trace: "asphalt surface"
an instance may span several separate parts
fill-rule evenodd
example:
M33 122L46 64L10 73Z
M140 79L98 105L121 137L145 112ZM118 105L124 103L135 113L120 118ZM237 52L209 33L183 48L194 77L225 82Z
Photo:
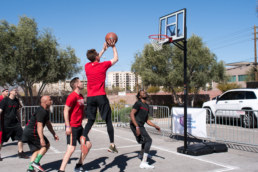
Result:
M230 148L226 153L216 153L200 156L193 156L177 153L177 148L183 145L183 141L170 138L162 134L159 135L150 133L153 141L150 153L152 155L152 159L147 159L150 164L155 166L155 169L149 170L139 168L141 160L138 157L140 146L135 140L134 136L128 128L115 127L115 142L118 149L119 153L109 153L107 150L109 146L109 139L107 134L106 127L93 127L89 135L91 141L93 145L87 157L83 166L85 170L94 172L105 171L119 172L126 171L130 172L153 171L165 172L169 171L184 172L200 172L208 171L217 172L232 171L236 172L249 171L247 172L258 171L258 162L257 164L258 155L257 151L249 151L253 149L234 149ZM63 156L66 150L66 138L64 130L58 130L57 133L60 138L60 140L56 142L48 131L43 131L50 142L51 147L45 156L41 160L42 167L47 171L57 171L61 164ZM25 172L28 167L29 161L28 159L19 159L17 156L17 142L8 141L3 147L1 153L3 161L0 161L0 172ZM77 148L72 156L69 163L66 168L66 172L70 172L74 171L75 164L78 162L78 158L80 155L80 146L78 144ZM27 144L24 144L24 151L29 155L31 155Z

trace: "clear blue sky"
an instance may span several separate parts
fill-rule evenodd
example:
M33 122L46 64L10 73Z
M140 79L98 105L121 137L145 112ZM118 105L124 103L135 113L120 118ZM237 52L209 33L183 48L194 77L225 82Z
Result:
M60 0L0 0L0 20L7 20L9 23L17 25L19 20L19 16L27 15L27 17L34 18L38 25L40 31L46 28L51 29L52 33L56 36L61 48L70 46L75 49L77 57L81 58L81 67L88 61L85 55L87 49L94 48L98 51L102 49L106 33L111 32L116 32L119 38L117 46L119 57L119 61L116 65L109 69L109 71L130 71L134 58L135 53L142 51L145 44L149 44L148 35L158 33L158 23L160 17L178 10L185 8L187 9L187 20L188 38L193 34L200 36L213 53L217 55L218 61L222 60L226 63L245 61L254 61L254 53L253 26L258 24L258 13L256 12L257 0L126 0ZM108 59L112 59L112 50L110 49L103 55ZM84 74L83 71L79 75L81 78Z

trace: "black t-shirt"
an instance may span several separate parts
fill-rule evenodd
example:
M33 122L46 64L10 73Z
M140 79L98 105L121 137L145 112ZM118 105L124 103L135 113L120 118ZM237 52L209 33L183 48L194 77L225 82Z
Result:
M133 106L133 109L136 109L137 111L135 114L135 118L137 123L140 127L144 126L145 122L147 122L148 118L149 110L149 105L142 102L143 101L138 100Z
M39 122L43 123L43 128L49 120L49 111L44 109L44 108L40 106L33 114L31 117L29 122L27 126L26 125L26 130L30 130L37 131L37 122ZM36 134L38 133L36 132L35 132Z
M19 123L18 116L18 110L21 106L18 99L17 98L11 99L8 97L7 97L3 99L0 104L0 109L4 110L3 111L2 113L3 113L4 128L14 127L15 126Z

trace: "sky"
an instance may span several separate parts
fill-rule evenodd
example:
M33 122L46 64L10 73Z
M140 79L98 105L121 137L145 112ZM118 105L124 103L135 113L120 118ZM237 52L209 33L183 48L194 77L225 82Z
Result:
M156 0L73 0L0 0L0 20L5 20L11 24L17 25L19 21L19 17L24 16L35 19L39 30L50 29L55 36L61 48L64 49L69 46L75 49L76 56L80 59L80 66L84 66L85 63L89 62L86 56L86 50L93 48L100 52L103 47L105 35L109 32L115 32L118 36L118 41L116 45L119 57L119 62L110 68L109 71L130 71L133 63L135 54L142 51L145 45L150 43L148 37L149 35L158 33L159 22L159 18L170 13L186 8L187 39L194 34L202 38L204 43L217 57L217 61L223 61L226 63L231 63L245 61L250 62L254 62L254 25L258 26L258 12L255 11L258 4L258 0ZM113 55L112 49L110 47L105 53L102 60L108 60L112 59ZM84 78L86 76L83 69L77 76Z

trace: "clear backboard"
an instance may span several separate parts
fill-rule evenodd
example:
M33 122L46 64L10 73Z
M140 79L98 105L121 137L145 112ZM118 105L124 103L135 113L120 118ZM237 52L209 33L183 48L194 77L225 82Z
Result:
M177 11L164 16L159 18L159 34L162 35L166 35L171 38L172 38L173 42L183 40L186 38L186 9L182 9L182 10Z

